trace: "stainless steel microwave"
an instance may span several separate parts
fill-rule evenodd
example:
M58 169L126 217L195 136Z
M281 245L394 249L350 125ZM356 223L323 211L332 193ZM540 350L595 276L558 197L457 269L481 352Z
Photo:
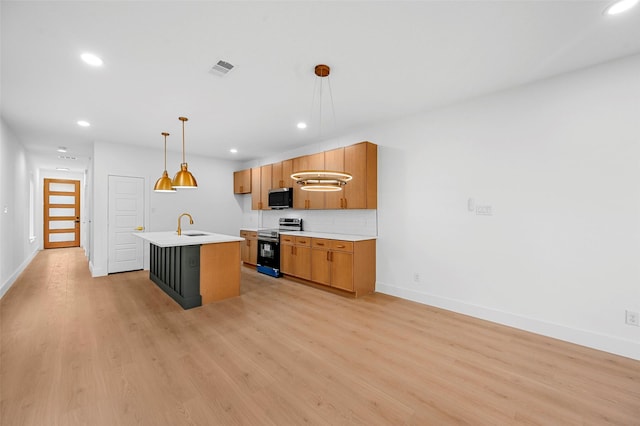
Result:
M268 207L272 209L285 209L293 207L293 188L280 188L278 189L273 189L269 190L268 197Z

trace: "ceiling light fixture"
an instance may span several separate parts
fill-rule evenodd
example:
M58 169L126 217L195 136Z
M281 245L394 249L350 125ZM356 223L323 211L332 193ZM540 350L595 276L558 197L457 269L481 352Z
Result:
M620 14L627 11L633 7L638 3L638 0L619 0L606 8L604 12L608 15L615 15Z
M322 192L341 191L343 186L352 179L352 175L343 171L319 170L305 170L294 172L290 177L299 185L301 190ZM322 107L323 81L326 77L328 83L331 106L333 113L333 119L335 125L335 113L329 77L330 73L330 68L328 65L320 64L315 66L314 72L317 77L315 82L312 100L312 114L315 101L316 87L320 81L319 100L319 132L321 135L322 123ZM300 122L298 128L305 128L306 124L302 127Z
M64 153L68 152L67 151L67 148L62 146L60 146L57 150L57 152Z
M60 167L56 167L56 170L59 171L63 171L67 172L71 170L68 168Z
M304 122L300 122L297 124L297 128L300 129L305 129L307 128L307 124Z
M234 154L238 153L238 150L234 148L232 148L231 150L230 148L230 153Z
M156 182L154 188L154 192L160 192L167 193L167 192L171 193L177 191L172 187L172 182L168 175L166 164L166 158L167 136L169 136L169 133L165 132L160 133L164 136L164 170L162 176Z
M97 67L104 65L102 59L94 54L90 53L84 53L81 55L81 59L86 63L92 66Z
M353 178L349 173L323 170L312 171L304 171L293 173L290 177L295 180L297 184L301 185L300 189L307 191L329 192L342 190L343 186Z
M181 170L177 172L172 181L172 186L177 189L194 189L198 187L197 182L195 178L188 170L188 165L185 160L185 149L184 126L186 121L189 119L185 117L180 117L178 118L182 123L182 157Z
M77 125L81 127L89 127L90 125L90 123L84 120L79 120L78 122L77 120Z

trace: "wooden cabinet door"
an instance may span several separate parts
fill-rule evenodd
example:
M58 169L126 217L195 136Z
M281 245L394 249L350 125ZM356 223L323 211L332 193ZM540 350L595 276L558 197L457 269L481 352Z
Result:
M320 192L304 191L299 188L299 185L295 184L294 187L294 208L299 209L324 209L324 193ZM324 151L316 154L300 157L293 159L293 172L296 172L310 170L324 170Z
M353 268L353 254L348 252L336 251L331 251L330 256L331 260L330 264L331 268L331 286L334 287L349 291L354 291Z
M281 162L282 166L281 170L282 174L282 188L291 188L295 186L295 182L291 179L291 175L293 172L293 160L289 159L290 160L285 160Z
M251 193L251 170L249 169L234 172L234 193L239 194Z
M271 165L272 167L271 188L274 189L279 188L283 188L284 183L282 179L282 162L277 162L279 163L274 163Z
M363 209L367 208L367 153L366 144L362 143L345 147L344 152L344 157L345 171L353 176L353 179L344 186L342 191L344 200L342 204L341 208L359 209Z
M269 209L268 204L268 193L271 188L272 180L272 166L271 164L265 165L260 168L261 172L260 187L261 196L260 194L261 205L260 209L265 210Z
M327 285L331 285L331 270L330 257L331 253L328 249L314 248L313 247L311 255L311 280L317 283Z
M258 250L257 238L252 238L247 241L248 245L248 255L249 263L255 265L257 264Z
M336 149L324 152L325 169L331 171L336 171L341 172L345 171L344 162L344 158L345 148L338 148ZM344 186L342 191L338 191L325 193L325 209L337 209L344 208Z
M261 167L251 168L251 186L252 210L261 210Z
M285 244L281 245L280 252L280 269L282 273L290 275L295 275L295 266L294 245Z
M247 241L246 238L243 242L242 240L240 245L241 255L241 261L244 263L248 263L249 259L249 254Z
M295 275L299 277L307 280L311 280L311 248L302 246L295 246Z

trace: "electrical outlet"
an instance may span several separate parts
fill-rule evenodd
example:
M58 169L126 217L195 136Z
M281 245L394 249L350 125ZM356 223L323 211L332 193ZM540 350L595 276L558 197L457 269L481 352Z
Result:
M640 326L640 320L639 313L634 311L626 310L626 314L625 321L626 324L636 326Z
M492 206L490 205L477 205L475 209L475 210L476 215L484 215L491 216L492 214Z
M419 273L414 273L413 278L414 282L420 282L420 277Z

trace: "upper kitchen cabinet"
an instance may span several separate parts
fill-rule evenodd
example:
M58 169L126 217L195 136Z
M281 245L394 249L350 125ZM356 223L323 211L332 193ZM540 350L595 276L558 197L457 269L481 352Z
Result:
M296 209L325 209L325 194L321 192L307 191L301 190L299 185L293 183L294 191L293 207ZM293 160L293 172L296 172L310 170L322 170L325 168L324 161L324 152L298 157Z
M271 187L272 189L285 188L290 188L294 186L295 182L291 179L291 175L293 172L293 160L289 159L284 161L272 164L272 178Z
M325 152L325 169L335 171L343 171L352 175L353 179L346 184L341 191L325 193L325 209L377 209L377 145L367 142L357 144Z
M251 169L242 170L234 172L234 194L242 194L251 193Z
M251 169L251 184L252 206L252 210L259 210L268 209L268 192L270 188L272 176L272 164L254 168Z

